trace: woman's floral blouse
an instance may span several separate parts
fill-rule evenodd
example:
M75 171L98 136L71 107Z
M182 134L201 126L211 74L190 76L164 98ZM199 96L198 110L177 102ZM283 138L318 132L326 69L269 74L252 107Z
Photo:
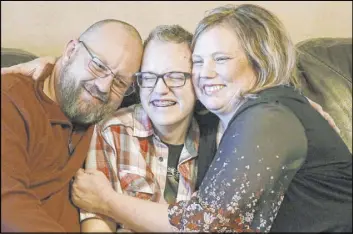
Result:
M210 166L198 192L194 194L190 201L181 201L168 207L169 219L176 231L229 232L265 232L269 231L279 209L285 193L292 179L305 160L307 148L307 140L304 129L301 123L291 110L280 104L274 102L254 105L238 113L229 124L224 134L214 159Z

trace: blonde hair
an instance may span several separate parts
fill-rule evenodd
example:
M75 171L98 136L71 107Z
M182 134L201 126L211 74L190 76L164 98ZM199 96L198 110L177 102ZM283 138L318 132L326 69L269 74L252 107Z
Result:
M242 48L246 55L248 61L256 75L256 82L250 89L242 93L241 96L249 96L267 88L279 85L286 85L291 84L299 88L299 82L295 74L296 54L295 48L289 36L280 20L273 14L260 6L249 4L244 4L236 7L232 5L221 6L210 11L207 16L200 21L196 28L192 44L192 50L197 40L202 33L218 25L231 27L235 32Z

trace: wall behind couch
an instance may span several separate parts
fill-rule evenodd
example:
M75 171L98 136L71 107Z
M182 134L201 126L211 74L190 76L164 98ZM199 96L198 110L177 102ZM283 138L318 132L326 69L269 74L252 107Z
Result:
M229 3L244 3L244 1L235 2L231 1L177 2L173 1L155 2L144 1L114 2L62 2L58 1L48 2L40 1L34 2L30 1L26 2L7 2L1 1L1 47L20 48L39 55L59 55L69 39L76 37L91 24L99 20L107 18L117 18L128 22L137 27L144 39L150 30L160 24L179 24L192 32L198 22L203 16L206 10ZM337 1L307 2L278 2L272 1L253 3L263 6L277 15L283 22L289 31L294 43L312 37L352 37L352 2Z

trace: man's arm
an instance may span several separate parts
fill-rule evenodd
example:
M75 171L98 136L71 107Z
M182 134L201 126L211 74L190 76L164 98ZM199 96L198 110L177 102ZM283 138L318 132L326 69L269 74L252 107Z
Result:
M9 97L2 92L1 95L1 168L1 213L2 229L6 226L6 230L10 230L16 232L65 232L65 229L47 214L41 207L41 202L33 191L29 190L30 180L30 176L31 170L28 165L31 160L28 150L28 138L27 127L21 112L11 101Z
M41 57L28 62L15 65L8 67L1 68L1 75L10 74L20 74L26 76L31 77L35 80L39 79L39 78L44 76L46 77L50 75L53 69L55 63L57 59L54 57L48 56L46 57Z

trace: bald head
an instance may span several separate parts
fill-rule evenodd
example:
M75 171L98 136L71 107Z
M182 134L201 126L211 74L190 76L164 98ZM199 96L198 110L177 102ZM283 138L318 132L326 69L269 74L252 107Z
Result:
M109 19L95 23L82 33L78 40L71 40L66 47L63 55L60 60L61 72L56 89L57 98L65 114L74 122L85 124L95 123L112 114L120 105L126 92L133 82L133 75L139 70L141 63L143 51L143 47L141 37L134 27L122 21Z
M92 51L97 56L102 59L102 61L113 68L118 68L122 76L131 76L130 71L125 73L124 69L120 70L121 66L126 67L124 65L135 68L131 70L138 70L140 65L143 51L143 42L139 33L136 28L126 22L114 19L105 19L97 22L92 25L80 35L79 41L83 41Z
M142 43L142 39L139 33L135 27L123 21L118 20L114 19L107 19L96 22L92 25L81 34L79 38L80 40L84 40L98 32L103 27L108 25L112 26L116 26L116 28L120 28L120 29L125 31L137 40L141 41Z

